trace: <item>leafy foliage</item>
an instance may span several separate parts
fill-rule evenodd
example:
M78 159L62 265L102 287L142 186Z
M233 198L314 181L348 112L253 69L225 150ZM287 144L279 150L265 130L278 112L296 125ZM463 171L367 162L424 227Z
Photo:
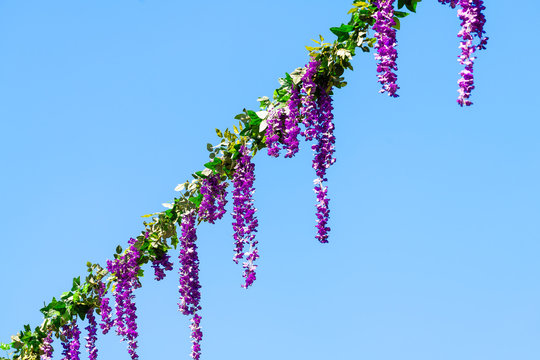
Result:
M203 198L200 191L202 180L211 175L218 175L221 181L232 180L237 161L241 155L241 149L246 148L254 157L257 152L266 147L265 136L270 111L287 107L293 86L300 86L306 70L302 67L284 75L279 81L279 86L273 93L272 99L265 97L258 98L259 106L258 111L245 109L233 118L239 122L226 130L215 129L218 140L217 145L207 144L206 149L209 154L209 161L204 164L203 169L192 174L192 179L178 185L175 190L180 194L169 204L163 204L169 209L142 217L150 220L143 222L144 229L136 239L134 246L138 249L141 255L137 262L140 267L151 261L159 259L172 248L176 248L179 242L176 227L189 212L199 207ZM58 337L61 327L78 317L83 321L91 308L99 312L100 299L98 295L99 286L104 282L109 289L118 280L104 268L98 264L87 263L88 274L82 282L80 276L73 279L71 289L58 298L54 298L40 310L44 317L43 323L33 329L28 325L12 337L12 342L8 344L0 343L0 349L7 351L14 350L13 359L40 359L40 346L47 333L52 332ZM329 29L338 38L332 42L328 42L320 35L318 40L313 40L316 45L306 47L313 61L318 61L320 65L314 79L317 84L324 84L328 94L332 94L332 88L341 88L348 85L343 76L346 70L354 70L351 61L359 48L363 52L370 52L377 40L368 33L375 21L373 16L377 9L375 0L355 1L348 13L351 17L348 23ZM398 9L404 8L415 13L420 0L398 0L397 5ZM400 29L399 19L405 18L410 13L403 11L394 11L395 28ZM116 260L126 252L119 245L114 255ZM143 277L144 273L141 269L136 276Z

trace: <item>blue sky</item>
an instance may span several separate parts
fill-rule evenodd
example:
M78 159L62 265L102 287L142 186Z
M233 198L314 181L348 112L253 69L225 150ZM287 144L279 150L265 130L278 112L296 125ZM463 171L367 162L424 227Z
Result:
M488 49L478 55L472 108L460 108L455 101L457 95L459 22L454 11L433 1L420 2L417 14L404 19L398 37L400 99L378 94L373 54L360 54L354 60L355 71L346 74L349 86L337 91L334 99L338 161L328 173L332 231L329 245L320 245L314 238L314 195L312 188L311 150L304 144L302 153L290 161L257 155L255 199L259 217L260 265L256 284L248 291L241 288L241 269L232 262L233 244L230 214L214 227L204 223L198 231L201 266L204 359L260 359L481 360L540 359L540 295L538 254L540 250L540 151L538 115L538 48L534 45L539 3L520 1L521 11L509 10L506 1L487 2ZM255 108L257 96L271 95L279 76L307 62L306 46L319 34L334 39L327 29L347 21L350 1L236 1L232 2L126 1L29 1L0 0L0 105L2 170L0 180L0 215L3 234L0 268L2 282L0 340L5 342L26 323L41 323L40 306L70 287L72 277L85 274L86 261L105 263L116 247L142 231L141 215L162 210L161 204L175 197L174 187L207 162L206 142L217 143L214 128L231 126L242 108ZM146 277L138 294L141 359L189 358L189 322L177 310L177 266L161 284ZM100 359L129 359L124 344L111 334L99 339Z

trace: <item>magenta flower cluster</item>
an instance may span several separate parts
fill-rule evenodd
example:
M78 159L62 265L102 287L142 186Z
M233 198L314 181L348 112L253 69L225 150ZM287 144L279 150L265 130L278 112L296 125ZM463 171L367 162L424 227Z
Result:
M201 352L201 348L200 343L202 339L203 334L200 328L200 324L201 318L198 314L195 314L191 320L190 328L192 333L191 335L192 347L191 357L195 360L200 360Z
M283 149L286 150L285 158L292 158L299 150L299 145L298 136L300 132L299 124L300 120L300 114L299 110L300 102L300 89L293 84L290 91L290 97L286 108L270 109L267 120L266 137L266 143L268 150L268 155L274 157L279 157L281 148L279 143L283 143Z
M179 286L180 297L179 310L185 315L192 315L197 311L201 309L200 304L200 297L199 270L199 262L196 243L197 238L195 225L196 215L195 211L193 210L183 215L181 223L181 235L180 240L181 248L179 257L180 263L180 288Z
M109 298L104 296L106 292L106 287L105 283L101 282L98 289L98 296L101 302L100 303L101 322L100 325L103 334L107 334L113 325L113 321L111 315L112 309L109 304L110 300Z
M457 101L460 106L469 106L473 104L469 99L474 88L474 62L476 58L472 55L478 50L485 50L488 39L485 35L484 27L486 22L486 19L483 13L485 7L482 0L439 0L440 4L448 5L454 9L458 4L460 8L456 13L461 21L461 29L458 33L458 37L461 38L460 45L461 53L458 57L458 61L465 67L460 73L461 78L458 81L459 88L458 91L459 95ZM475 37L478 41L475 43Z
M52 335L52 331L50 331L44 339L41 346L40 347L41 352L43 353L41 356L41 360L50 360L52 359L53 351L52 343L53 343Z
M155 280L160 281L164 279L166 275L164 271L170 271L173 269L173 265L171 261L170 262L170 257L167 253L163 253L163 254L152 261L152 267L154 270Z
M180 240L181 246L180 257L180 288L179 286L180 297L179 310L185 315L194 315L193 319L196 320L196 328L192 323L191 327L193 339L198 339L193 341L191 356L195 359L199 359L201 354L200 341L202 338L202 333L199 326L200 322L200 317L196 312L201 309L200 302L199 263L196 241L197 239L195 226L196 214L195 210L192 210L183 215L181 223L181 236Z
M328 224L330 212L329 207L329 199L327 195L327 188L322 184L327 181L326 174L327 169L337 160L333 156L335 149L335 139L334 132L332 99L324 86L318 86L314 79L320 63L313 60L307 66L307 70L302 80L303 84L302 91L305 95L302 99L302 112L305 129L303 133L307 140L316 140L312 147L315 153L312 165L316 172L318 178L314 180L314 188L317 198L317 202L316 206L317 210L317 233L316 237L320 243L328 243L328 234L330 230Z
M97 360L98 350L96 347L95 343L97 339L97 323L94 314L94 310L90 309L87 314L89 325L85 328L88 334L86 338L87 342L85 346L89 354L89 360Z
M457 3L458 3L459 0L439 0L439 2L445 5L448 4L451 8L455 8Z
M461 21L461 29L457 35L462 39L460 43L461 54L457 59L465 68L460 72L461 78L458 82L459 86L459 95L457 101L460 106L469 106L473 104L469 99L474 88L474 80L473 69L475 57L473 55L476 50L482 50L486 47L488 38L485 35L484 27L486 20L483 11L485 8L482 0L459 0L458 3L461 7L458 11L458 16ZM473 43L475 37L479 40L478 44Z
M300 133L299 123L300 121L300 112L299 108L301 103L300 94L300 89L292 83L290 94L290 98L287 105L289 113L285 121L285 135L284 142L287 153L285 154L285 158L292 158L299 150L299 145L298 136Z
M381 93L387 92L390 97L399 97L396 93L399 88L397 84L397 76L395 72L398 68L396 63L397 57L397 51L396 30L392 27L395 25L394 16L394 8L393 6L394 0L376 0L375 5L379 8L374 15L375 21L373 27L377 41L375 47L377 51L374 58L378 61L377 70L379 82L382 86Z
M302 78L302 88L301 90L304 95L301 99L301 113L305 130L301 132L301 135L305 137L306 140L313 140L316 135L316 124L318 121L318 111L316 97L318 87L315 81L315 76L321 63L315 60L311 60L306 67L306 72Z
M326 174L327 169L337 161L333 155L335 150L335 140L334 131L332 98L325 90L321 89L318 101L319 113L318 120L315 127L316 131L316 142L311 148L316 152L312 163L318 177L314 182L315 186L314 188L317 198L317 226L317 233L316 237L320 243L328 243L328 234L330 230L328 226L329 216L330 212L329 207L329 199L327 195L327 188L322 184L327 181Z
M316 238L322 243L328 242L328 233L331 229L327 226L329 219L329 199L327 195L327 187L323 186L323 182L327 181L326 176L326 170L337 160L333 157L335 140L332 108L332 99L325 88L318 85L315 78L321 62L312 59L306 66L304 75L301 80L301 88L292 84L289 100L287 106L287 112L282 108L270 111L268 118L268 127L266 133L266 143L268 147L268 155L278 157L280 149L280 142L284 144L284 149L288 149L285 157L293 157L298 151L298 134L302 135L308 141L313 140L317 141L312 147L315 153L312 166L316 171L318 178L314 181L315 185L314 189L317 195L317 233ZM246 242L242 233L246 228L242 221L244 217L239 217L235 229L236 250L235 263L243 256L243 247ZM244 265L247 269L244 275L248 280L245 287L252 283L251 279L255 278L254 266L250 260L258 258L256 247L253 253L250 249L248 260ZM299 122L304 125L304 130L300 132ZM254 238L254 234L250 235Z
M217 174L213 174L202 180L200 192L203 196L198 213L199 219L214 224L216 220L218 220L222 218L226 212L225 207L227 203L226 197L227 193L226 188L228 184L225 182L220 182L220 176Z
M253 263L259 258L257 246L258 242L255 238L258 225L258 221L255 215L257 210L254 206L253 196L255 175L254 174L255 165L251 161L250 151L244 145L240 149L240 156L237 160L233 177L234 190L233 193L233 225L235 244L235 254L233 258L235 263L244 258L247 260L243 263L245 283L241 286L247 288L252 285L256 278L256 270L257 266ZM245 246L249 246L249 250L244 252Z
M72 320L72 321L63 326L61 330L61 338L65 339L62 343L63 349L62 355L64 356L62 360L79 360L79 354L80 344L79 342L80 332L77 325L76 320Z
M128 342L128 353L133 360L138 359L137 348L137 335L138 337L136 318L137 320L136 310L136 306L134 302L135 297L133 290L140 287L138 279L139 266L138 261L140 257L140 253L135 244L137 240L132 238L129 242L130 247L126 250L125 254L113 261L107 260L107 268L117 279L117 283L114 292L116 303L116 316L114 323L118 335Z
M280 142L283 142L283 135L285 132L284 124L285 122L285 116L283 107L278 109L271 109L268 116L267 120L266 137L265 141L267 146L267 152L269 156L275 157L279 157L280 151L281 149Z

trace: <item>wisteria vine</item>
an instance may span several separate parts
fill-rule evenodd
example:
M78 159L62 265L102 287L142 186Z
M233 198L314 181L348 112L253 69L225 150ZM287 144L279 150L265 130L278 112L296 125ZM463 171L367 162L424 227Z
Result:
M192 180L176 186L180 196L167 206L168 210L145 216L144 229L139 236L130 239L126 250L118 246L113 259L107 261L107 267L89 263L87 279L75 278L71 289L41 309L45 321L33 330L27 324L8 344L0 343L0 349L13 350L12 360L52 360L54 337L61 339L63 360L79 359L80 352L78 320L88 320L86 344L90 360L99 358L96 345L98 325L104 335L112 329L128 344L128 353L133 360L138 359L137 346L138 331L134 289L140 288L145 264L150 263L156 280L162 280L173 267L169 250L179 247L179 309L182 314L191 316L190 323L192 348L191 357L197 360L201 358L201 299L196 228L202 222L213 224L226 214L227 186L232 183L234 262L243 261L243 288L251 287L255 280L259 251L256 236L258 221L254 204L255 165L252 158L265 147L269 156L278 157L283 149L285 158L295 157L300 148L300 136L310 143L314 154L312 165L316 173L314 188L316 196L316 239L322 243L328 243L330 213L326 171L336 160L332 97L334 89L347 86L342 75L346 69L352 70L351 60L358 50L366 52L376 48L377 76L383 92L397 98L397 32L400 19L410 14L399 10L404 7L415 13L418 0L370 0L354 2L349 23L329 29L338 37L333 43L325 43L322 36L315 47L307 47L310 58L307 65L296 69L281 79L272 99L265 97L259 98L260 111L245 110L234 118L240 121L232 130L215 130L220 140L217 145L207 144L210 161L204 165L204 170L195 172ZM474 53L486 48L484 5L482 0L438 0L456 10L462 26L459 32L461 54L458 59L465 68L460 72L458 105L465 106L473 104L469 99L474 88L473 64L475 60ZM114 309L110 302L110 291L115 300ZM180 226L180 238L176 233Z
M474 88L474 62L477 58L472 55L478 50L482 50L486 49L488 37L486 37L484 28L486 21L484 14L485 7L482 0L438 0L443 4L447 4L452 8L459 6L457 14L461 22L461 29L458 33L458 37L462 39L459 46L461 50L461 55L457 58L461 65L464 65L464 69L460 73L461 78L458 81L459 88L458 91L459 95L457 101L460 106L469 106L473 104L469 99ZM474 42L477 38L477 43Z

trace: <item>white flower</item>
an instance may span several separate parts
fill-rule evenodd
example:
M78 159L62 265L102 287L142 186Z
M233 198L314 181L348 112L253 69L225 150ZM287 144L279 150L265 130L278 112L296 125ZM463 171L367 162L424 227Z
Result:
M349 50L343 49L339 49L336 54L338 56L344 59L348 58L349 60L352 59L352 56Z

